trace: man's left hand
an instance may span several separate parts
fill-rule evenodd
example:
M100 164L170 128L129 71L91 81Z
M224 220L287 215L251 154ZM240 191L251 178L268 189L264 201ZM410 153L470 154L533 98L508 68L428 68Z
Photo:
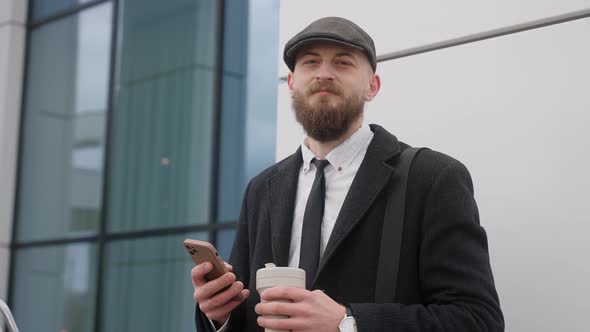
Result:
M260 315L257 322L261 327L266 328L280 330L292 330L293 332L314 331L320 331L325 332L338 331L338 327L345 314L345 307L331 299L330 297L320 290L311 291L299 288L278 286L266 290L262 293L261 298L262 302L257 305L255 309L256 313ZM282 318L264 317L269 315L281 315L288 316L288 318ZM287 300L291 302L274 302L277 300Z

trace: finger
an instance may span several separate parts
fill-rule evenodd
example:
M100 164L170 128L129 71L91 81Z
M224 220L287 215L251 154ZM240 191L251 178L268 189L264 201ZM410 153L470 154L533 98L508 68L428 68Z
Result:
M307 330L308 327L305 319L300 318L282 317L272 317L258 316L257 321L258 325L262 327L267 329L287 331Z
M229 270L229 272L233 271L233 266L230 264L226 262L224 262L225 266L228 272Z
M208 301L211 298L217 293L228 287L234 283L236 278L234 274L230 272L225 273L225 274L214 280L207 282L196 289L195 296L197 302L201 303L206 300Z
M298 316L305 316L305 307L299 303L288 302L282 301L272 301L270 302L264 302L260 303L255 306L255 311L257 314L265 316L270 315Z
M241 302L245 299L244 298L241 292L239 293L231 299L234 300Z
M248 297L250 293L248 289L241 290L240 297L243 300L238 301L233 299L227 302L221 306L213 308L206 313L207 317L213 320L217 320L221 321L225 319L229 313L235 309L240 303Z
M241 292L244 288L243 282L239 281L235 281L230 287L223 291L213 296L208 300L208 304L212 307L216 307L221 306L230 301L241 294ZM235 300L239 301L241 299L237 298Z
M203 286L206 282L205 275L211 271L213 267L211 263L207 262L204 262L204 263L196 265L191 271L192 283L195 288Z
M280 300L290 300L296 302L302 301L304 299L309 296L311 292L305 289L293 287L278 286L267 289L263 292L261 296L261 300L267 301Z

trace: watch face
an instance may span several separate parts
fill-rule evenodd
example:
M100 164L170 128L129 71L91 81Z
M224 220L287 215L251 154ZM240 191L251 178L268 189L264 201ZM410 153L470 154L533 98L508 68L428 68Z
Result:
M356 322L354 318L349 316L350 317L346 317L340 322L339 329L342 332L354 331L353 330L353 329L356 325Z

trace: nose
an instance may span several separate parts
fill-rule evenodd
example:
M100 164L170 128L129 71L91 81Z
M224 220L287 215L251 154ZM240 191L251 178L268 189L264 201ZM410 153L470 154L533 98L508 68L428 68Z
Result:
M327 80L333 80L334 78L334 74L333 69L329 62L324 61L318 66L316 74L316 80L324 81Z

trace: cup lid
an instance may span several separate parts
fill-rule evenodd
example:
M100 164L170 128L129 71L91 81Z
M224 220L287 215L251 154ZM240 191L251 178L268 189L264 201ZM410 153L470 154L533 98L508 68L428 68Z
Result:
M256 275L257 279L262 278L284 277L289 278L296 278L298 279L305 278L305 270L299 268L291 267L278 267L272 263L267 263L264 268L258 269Z

